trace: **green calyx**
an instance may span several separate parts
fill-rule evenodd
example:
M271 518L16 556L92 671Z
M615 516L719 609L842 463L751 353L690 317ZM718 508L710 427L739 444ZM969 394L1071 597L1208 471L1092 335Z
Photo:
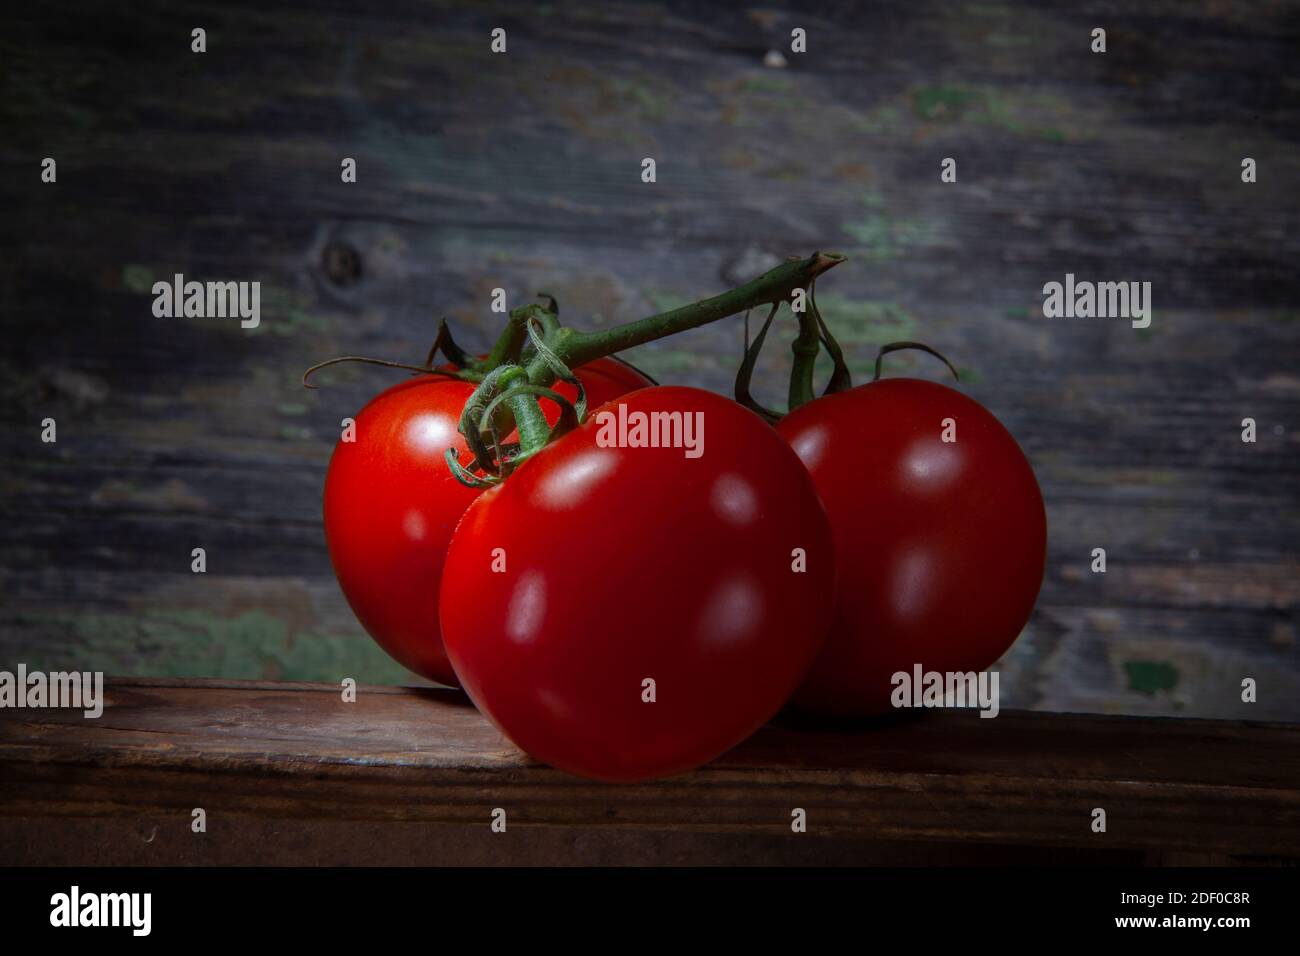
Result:
M473 456L468 466L462 465L454 447L446 450L445 458L455 478L470 487L486 487L500 482L524 461L552 441L576 427L586 415L586 396L582 383L544 340L547 335L558 336L560 330L553 311L538 316L539 306L529 306L511 313L511 325L521 328L534 355L548 366L551 382L559 379L576 387L578 401L572 402L556 391L530 380L528 370L521 364L500 364L488 371L463 409L458 429L465 438ZM561 411L555 427L550 426L539 404L542 398L555 402ZM501 437L513 428L518 433L518 442L503 443ZM497 344L513 336L513 329L508 328ZM523 352L523 344L502 350Z

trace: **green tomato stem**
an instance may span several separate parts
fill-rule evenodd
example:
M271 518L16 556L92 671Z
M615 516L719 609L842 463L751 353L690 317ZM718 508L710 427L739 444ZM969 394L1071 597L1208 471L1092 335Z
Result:
M806 288L819 275L846 260L841 254L815 253L807 258L787 261L748 283L716 296L672 310L609 329L592 332L582 332L561 326L548 337L548 345L564 364L574 369L593 360L710 323L761 305L778 303L789 299L796 288ZM527 366L529 380L535 384L548 385L554 381L554 371L544 359L534 357Z
M486 371L475 370L482 380L463 411L459 427L485 476L482 480L448 462L461 482L497 481L510 471L509 464L493 460L480 431L480 417L498 401L507 407L519 434L519 455L510 459L518 463L544 446L553 435L539 404L539 394L570 405L547 388L559 378L573 380L570 370L606 356L764 305L773 306L768 325L780 304L791 299L796 288L808 290L819 275L846 260L839 254L817 253L803 259L791 259L738 288L695 303L609 329L588 333L561 326L555 313L535 303L510 311L508 322L484 364ZM811 398L812 368L818 349L819 325L806 311L800 318L801 333L795 347L803 381ZM531 336L533 347L524 364L524 347ZM572 417L574 424L582 413L580 407Z
M528 327L530 320L537 319L548 332L558 327L558 320L555 313L549 311L539 304L532 303L510 311L507 323L495 343L484 363L486 370L492 370L504 365L518 363L524 345L528 340Z
M541 407L538 395L522 391L509 397L507 403L514 418L519 434L522 455L530 455L544 446L549 439L551 430Z
M814 399L814 376L816 360L820 350L820 332L814 313L806 304L804 310L797 313L799 332L792 344L793 359L788 392L788 409L792 410Z

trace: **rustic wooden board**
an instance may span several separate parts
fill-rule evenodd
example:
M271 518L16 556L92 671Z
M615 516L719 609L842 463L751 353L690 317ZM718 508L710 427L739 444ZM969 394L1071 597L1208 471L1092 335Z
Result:
M0 831L16 862L277 862L395 860L403 862L895 862L1207 860L1300 858L1300 728L1286 725L1003 712L996 720L953 711L854 726L772 725L718 761L692 773L633 786L587 782L537 764L511 746L458 692L434 689L362 687L354 704L329 685L201 681L125 680L110 683L103 717L90 721L71 711L0 710ZM507 810L507 834L493 834L488 824L495 807ZM205 808L209 832L190 834L191 810ZM806 809L809 833L791 833L791 809ZM1107 833L1090 832L1094 807L1107 809Z
M722 290L786 255L831 249L853 257L820 284L819 300L862 377L879 343L918 336L949 353L965 373L965 389L1004 420L1029 453L1048 499L1050 562L1036 615L1002 665L1004 703L1029 709L1300 720L1299 596L1300 178L1296 4L1083 3L1053 11L1027 2L829 4L810 12L736 4L392 3L380 10L324 0L280 7L201 1L134 4L129 21L117 10L51 1L10 17L1 36L0 313L6 344L0 355L0 666L103 669L111 673L398 682L408 678L361 633L333 583L319 525L320 483L339 422L389 379L377 371L335 370L329 390L307 396L297 385L302 367L336 353L422 359L438 315L448 314L470 347L490 340L489 289L502 286L517 303L542 287L558 295L566 315L594 327ZM1113 321L1044 321L1041 285L1070 271L1082 277L1151 280L1156 318L1145 333ZM252 333L215 321L153 319L149 286L172 275L263 282L264 324ZM658 377L729 391L742 336L732 321L633 355ZM774 70L762 62L799 25L808 30L809 52ZM778 348L761 363L758 391L775 402L785 361ZM934 376L929 360L900 355L893 368ZM353 252L359 275L331 266L330 248ZM58 157L59 183L38 183L40 158ZM1088 32L1108 28L1110 53L1088 53ZM358 158L359 183L339 183L340 157ZM189 573L190 548L208 548L209 574ZM941 157L959 159L959 183L938 182ZM488 53L492 27L508 29L509 54ZM189 30L209 29L209 53L189 53ZM1239 182L1241 156L1259 160L1259 183ZM58 418L59 444L38 442L40 420ZM659 183L639 182L642 157L657 157ZM1090 574L1089 552L1108 548L1108 574ZM1259 703L1241 704L1240 679L1259 681ZM1259 443L1240 443L1240 420L1258 420Z

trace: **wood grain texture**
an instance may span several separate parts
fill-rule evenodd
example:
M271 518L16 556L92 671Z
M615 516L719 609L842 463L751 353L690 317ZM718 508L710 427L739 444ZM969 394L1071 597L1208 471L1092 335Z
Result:
M1294 53L1300 39L1297 4L1085 3L1055 12L1031 3L823 3L810 12L773 4L394 3L375 10L324 0L280 7L204 2L134 4L132 14L51 2L16 16L2 33L0 314L5 333L0 410L0 666L100 668L111 673L398 682L407 677L365 638L336 590L319 526L320 485L340 420L390 379L372 370L332 370L328 391L304 394L297 375L314 360L349 352L419 360L444 313L472 348L491 340L490 289L503 287L516 304L543 288L558 296L566 316L594 328L714 293L789 255L827 248L853 257L819 285L819 301L863 378L879 343L921 337L955 358L970 393L1006 422L1032 460L1049 505L1049 565L1037 612L1001 666L1005 705L1042 710L1299 720L1300 354L1300 154ZM1043 320L1040 288L1069 271L1083 278L1152 281L1155 315L1149 331L1111 320ZM150 284L179 271L191 278L263 282L263 326L152 317ZM726 322L631 355L659 378L729 391L741 345L739 322ZM771 404L781 395L786 356L775 348L760 366L756 389ZM762 64L800 25L809 47L780 70ZM893 356L896 371L938 375L927 359ZM1109 53L1087 51L1092 26L1108 28ZM43 156L58 158L58 184L39 184ZM938 182L943 156L958 158L958 184ZM359 182L339 183L341 157L358 159ZM488 32L507 28L509 53L490 54ZM189 30L208 29L209 53L190 53ZM43 417L58 419L59 443L39 443ZM1093 547L1108 549L1107 575L1087 569ZM194 546L208 549L207 575L189 573ZM1239 182L1244 155L1259 161L1259 182ZM642 157L658 160L658 183L640 182ZM1240 702L1243 677L1259 681L1258 703ZM1244 416L1258 421L1258 443L1239 441ZM357 275L334 266L340 249L356 256Z
M409 862L550 862L647 861L855 862L1014 859L1098 862L1211 854L1216 860L1300 858L1300 728L1277 724L1007 713L989 721L961 711L855 726L772 725L720 760L690 774L637 785L594 784L539 765L517 751L457 693L438 689L361 688L356 703L343 703L337 686L240 682L133 680L110 683L103 717L90 721L70 711L0 711L0 829L23 863L90 857L99 862L236 862L262 851L268 862L367 860L381 847ZM209 831L201 836L187 831L193 807L205 808ZM507 810L507 840L488 828L495 807ZM806 809L810 832L791 834L791 809ZM1090 832L1092 808L1107 809L1107 833ZM87 846L82 839L98 821L112 837ZM393 850L405 833L430 855Z

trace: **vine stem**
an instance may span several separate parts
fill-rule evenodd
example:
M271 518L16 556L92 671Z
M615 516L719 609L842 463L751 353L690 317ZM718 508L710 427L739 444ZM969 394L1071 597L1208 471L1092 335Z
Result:
M797 313L799 333L792 343L793 360L788 393L788 409L792 410L814 399L814 377L816 361L820 350L820 330L808 299L812 295L810 290L805 299L803 310Z
M510 311L507 323L478 374L481 380L462 412L459 428L476 459L471 467L484 471L482 479L462 467L449 450L448 466L461 482L478 484L500 480L518 463L542 448L556 435L547 425L537 398L560 399L548 388L560 378L579 385L579 401L574 422L582 417L585 404L580 383L570 371L597 359L768 304L773 308L768 323L782 302L791 301L796 290L804 289L810 299L814 279L845 260L843 255L817 252L806 258L792 258L755 279L729 291L695 303L609 329L587 333L562 326L557 318L555 300L548 296L550 309L534 303ZM494 410L503 402L520 435L519 453L503 462L494 459L500 448L488 449L481 426L485 408ZM810 317L800 322L805 349L811 337L812 361L815 357L819 330ZM531 352L525 352L525 343L531 344ZM496 446L496 431L490 436Z
M486 368L491 369L505 364L518 362L524 345L528 338L528 328L533 321L539 322L547 332L552 332L559 327L556 312L547 309L537 303L531 303L509 311L507 324L494 344L486 360ZM555 301L553 297L546 296L554 307Z
M583 333L572 328L558 327L548 338L547 345L558 359L570 368L575 368L597 359L674 334L704 325L758 306L788 301L795 289L807 289L816 277L846 260L842 255L818 252L806 258L787 261L757 278L734 289L695 303L609 329ZM544 357L536 356L527 364L528 380L534 384L547 386L555 380L554 369Z

